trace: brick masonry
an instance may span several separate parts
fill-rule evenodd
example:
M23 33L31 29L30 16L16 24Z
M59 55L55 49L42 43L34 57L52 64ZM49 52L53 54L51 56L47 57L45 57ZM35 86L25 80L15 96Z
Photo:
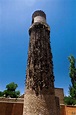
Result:
M42 11L35 11L33 15L32 24L29 29L30 40L29 43L28 60L27 66L26 79L26 91L24 97L24 102L23 115L60 115L60 109L59 98L57 97L55 97L54 83L53 66L52 55L50 43L50 28L48 24L46 22L46 16L44 12Z
M4 98L0 98L0 115L23 115L23 100L25 100L20 98L18 99L10 99ZM76 115L76 106L70 106L60 105L60 115ZM45 115L45 114L44 113L44 115Z
M24 107L25 111L24 109L24 115L59 115L60 110L59 103L59 99L53 95L47 94L48 93L44 94L44 91L42 95L36 96L31 90L31 88L29 92L29 89L27 92L26 90L26 95L24 97L25 100L24 101L25 109Z
M23 113L23 99L10 99L4 98L0 98L0 115L22 115Z
M59 97L59 102L60 104L64 104L64 92L63 88L55 88L55 96L58 97Z
M59 98L59 102L60 104L64 104L64 92L63 88L54 88L55 92L55 96ZM24 98L24 94L19 97Z
M76 115L76 106L69 106L61 105L60 111L60 115Z

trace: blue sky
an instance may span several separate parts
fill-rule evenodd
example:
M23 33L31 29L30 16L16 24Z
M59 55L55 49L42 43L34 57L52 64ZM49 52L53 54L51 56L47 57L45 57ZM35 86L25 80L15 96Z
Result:
M28 30L31 24L32 17L31 19L32 13L36 10L43 10L46 14L47 18L47 22L49 25L51 29L50 38L52 50L53 58L54 69L55 83L55 87L64 88L65 95L69 94L68 93L68 88L70 83L69 72L69 64L68 57L71 53L76 59L76 46L75 48L76 40L76 0L0 0L0 90L4 90L6 85L7 84L13 81L14 82L18 84L18 89L22 92L20 93L24 93L24 89L25 85L24 84L26 72L27 62L27 55L28 51L29 37Z

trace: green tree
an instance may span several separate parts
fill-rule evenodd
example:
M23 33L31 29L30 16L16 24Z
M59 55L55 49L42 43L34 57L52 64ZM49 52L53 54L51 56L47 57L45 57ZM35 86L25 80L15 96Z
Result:
M13 82L11 82L11 83L6 85L6 90L3 91L3 95L6 97L17 98L20 96L20 91L16 91L16 88L19 86Z
M0 97L3 97L3 93L4 92L0 91Z
M75 59L72 55L68 57L68 58L70 62L70 66L69 71L70 69L69 75L71 79L72 87L73 85L73 88L76 83L76 70L75 63Z
M71 79L71 83L72 83L69 87L69 96L65 96L64 100L65 104L71 105L75 105L76 103L76 71L75 62L76 62L74 57L72 55L68 57L70 63L69 74L69 75Z

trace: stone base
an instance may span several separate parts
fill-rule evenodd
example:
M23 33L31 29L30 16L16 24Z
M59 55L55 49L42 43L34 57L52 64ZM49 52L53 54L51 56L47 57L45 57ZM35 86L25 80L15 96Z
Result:
M36 96L35 94L30 93L30 91L26 91L26 93L24 97L24 104L23 115L60 115L60 112L59 101L57 97L54 96L56 95L46 95L48 94Z

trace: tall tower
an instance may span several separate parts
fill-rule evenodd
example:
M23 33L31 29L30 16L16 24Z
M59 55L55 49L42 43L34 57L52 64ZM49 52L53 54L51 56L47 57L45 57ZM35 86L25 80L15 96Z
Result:
M48 24L46 22L46 16L44 12L40 10L36 11L35 11L32 16L32 23L29 29L30 40L29 44L28 59L27 69L26 80L26 89L24 97L24 104L23 115L59 115L59 104L58 99L59 98L55 97L54 86L54 82L53 67L52 56L50 44L50 28Z

